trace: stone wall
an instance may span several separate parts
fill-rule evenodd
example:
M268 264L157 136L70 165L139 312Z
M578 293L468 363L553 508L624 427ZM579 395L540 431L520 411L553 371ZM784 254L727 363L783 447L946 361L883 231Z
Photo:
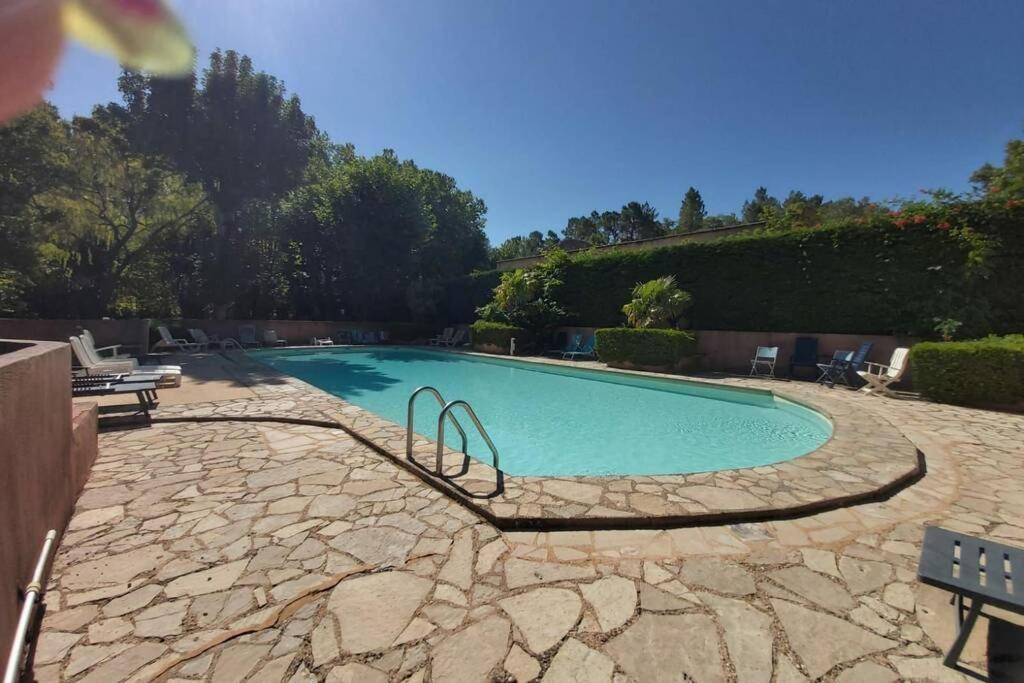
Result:
M0 663L7 660L21 604L21 592L30 580L47 531L55 528L60 535L66 526L97 453L95 404L76 406L74 418L70 393L70 347L65 343L45 342L22 342L0 339Z

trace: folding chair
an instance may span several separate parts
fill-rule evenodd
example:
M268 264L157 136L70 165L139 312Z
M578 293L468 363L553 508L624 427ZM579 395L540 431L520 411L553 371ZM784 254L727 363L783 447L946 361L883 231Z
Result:
M755 356L751 361L751 368L749 376L763 376L759 370L762 366L768 370L764 375L773 378L778 354L779 347L775 346L771 347L758 346L756 350Z
M845 375L847 370L854 355L854 351L842 350L836 350L833 354L831 361L828 363L818 363L817 366L821 373L816 382L833 388L837 381L847 382Z

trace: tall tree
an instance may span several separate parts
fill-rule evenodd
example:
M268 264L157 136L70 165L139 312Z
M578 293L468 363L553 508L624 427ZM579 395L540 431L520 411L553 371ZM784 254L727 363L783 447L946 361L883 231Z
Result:
M1011 200L1024 198L1024 140L1019 139L1009 141L1006 146L1003 166L995 166L991 164L985 164L971 175L971 181L978 191L991 198L999 198Z
M60 216L49 230L47 254L55 272L63 272L69 312L86 317L97 317L114 313L115 298L134 269L153 266L152 261L163 241L176 233L202 228L208 217L208 200L202 188L168 166L163 158L141 155L132 151L120 131L89 119L78 119L74 123L69 143L63 183L38 197L39 202ZM136 299L146 293L135 293Z
M686 192L680 209L677 230L681 232L688 232L701 229L707 212L701 196L698 190L691 186Z
M661 236L665 234L664 226L658 219L658 213L647 201L642 204L634 201L623 206L620 215L618 241L630 241Z
M748 223L755 222L763 220L763 214L768 210L781 208L780 202L776 198L769 195L767 190L764 186L760 186L755 192L753 199L745 202L742 208L742 216L743 222Z

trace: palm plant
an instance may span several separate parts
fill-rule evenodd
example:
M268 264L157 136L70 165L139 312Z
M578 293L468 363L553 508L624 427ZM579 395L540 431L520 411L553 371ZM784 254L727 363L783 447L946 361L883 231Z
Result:
M686 324L681 315L691 303L692 296L678 287L674 276L669 275L636 285L632 292L632 300L623 306L622 310L631 326L639 328L652 328L681 326Z

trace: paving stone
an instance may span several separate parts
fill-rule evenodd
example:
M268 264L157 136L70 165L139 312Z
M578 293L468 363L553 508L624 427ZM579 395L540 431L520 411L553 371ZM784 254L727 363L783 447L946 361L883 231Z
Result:
M738 683L770 683L773 668L772 663L773 641L770 617L746 603L739 600L707 594L701 594L700 599L713 609L724 631L727 650L735 670Z
M798 605L777 599L770 599L771 603L786 633L790 644L803 662L812 678L819 678L839 664L859 658L865 655L889 649L896 646L897 642L878 636L865 629L852 625L845 621ZM821 636L827 633L828 638Z
M271 649L269 645L240 644L235 644L226 646L216 660L211 678L211 683L233 683L245 679L248 674L254 670L261 660Z
M596 683L611 683L614 670L614 662L606 655L585 645L578 640L570 638L559 648L542 680L546 683L575 683L579 682Z
M604 649L628 675L639 681L655 683L676 683L686 675L691 680L712 683L725 680L722 664L718 655L720 642L715 624L709 616L701 614L669 615L643 614L632 625L611 640Z
M53 631L46 633L46 637L41 639L36 649L35 664L47 664L61 661L67 654L71 647L83 638L83 634L68 633Z
M841 579L843 578L837 566L835 554L831 551L813 548L802 548L800 551L805 565L815 571Z
M318 668L337 659L340 653L338 648L333 621L328 614L312 632L311 643L312 662L314 667Z
M589 578L595 576L596 572L592 566L529 561L516 558L505 560L504 569L507 584L509 588L513 589L535 584L546 583L568 580Z
M886 604L906 612L913 612L916 603L913 591L909 585L901 583L894 583L887 585L884 591L883 598Z
M834 582L804 567L788 567L768 573L772 579L788 590L806 599L834 612L841 613L853 607L856 603L846 590Z
M388 679L388 675L381 671L361 663L350 663L345 665L336 667L331 670L326 678L326 683L387 683Z
M715 558L695 558L686 561L680 571L680 579L690 587L696 586L731 595L744 595L753 594L756 590L754 578L747 570L738 565Z
M540 675L541 668L537 661L527 653L518 645L513 645L504 663L504 667L507 672L512 675L517 683L528 683L536 679Z
M168 597L195 596L222 591L232 586L246 569L249 560L238 560L180 577L170 582L164 589Z
M855 595L874 591L883 587L889 580L892 574L892 567L886 564L844 556L839 561L839 567L842 573L842 577L845 581L851 593Z
M492 616L473 624L441 641L433 650L431 659L432 679L435 683L483 683L490 680L490 671L502 662L507 653L511 624L506 620L497 616Z
M115 522L120 521L124 516L124 505L109 506L111 507L99 508L85 511L74 516L68 524L67 532L72 532Z
M593 608L601 630L606 632L614 630L625 624L634 614L637 604L637 591L634 582L623 577L615 576L609 576L588 584L581 584L580 589L584 597Z
M46 628L50 630L73 632L96 619L99 612L99 606L88 604L77 607L46 613Z
M557 479L548 479L543 481L542 488L545 493L574 502L589 504L595 504L600 502L603 492L603 488L599 486Z
M130 621L124 619L115 617L91 624L88 629L89 638L89 642L95 644L113 642L132 632L133 627Z
M248 679L249 683L279 683L284 680L288 669L295 658L296 654L289 654L274 659L267 663Z
M684 610L692 608L693 604L661 588L655 587L644 582L640 584L639 596L641 608L646 611L665 612Z
M874 662L866 661L857 664L850 668L843 671L836 679L836 683L891 683L898 680L898 676L891 670Z
M78 645L71 652L64 674L69 677L76 676L93 666L109 659L131 646L127 642L101 645Z
M343 581L334 588L329 599L328 608L335 614L341 629L341 649L346 653L357 654L377 650L391 645L409 623L412 617L432 587L431 582L408 573L395 571L358 577ZM388 609L380 609L385 603Z
M455 585L465 590L471 588L473 572L473 527L468 527L456 533L448 558L438 575L438 579Z
M147 664L155 660L168 650L166 646L158 643L144 642L129 648L111 659L92 669L88 675L81 679L84 683L110 683L123 680Z
M513 622L522 633L530 650L536 654L541 654L558 643L578 621L583 602L576 593L567 589L542 587L499 601L501 608L512 618Z
M914 681L928 681L932 683L961 683L972 680L945 666L940 658L918 658L891 656L889 660L895 667L903 680Z
M329 544L332 548L349 554L366 563L387 566L400 566L417 540L413 535L392 527L370 527L344 532L335 536Z
M80 590L127 583L140 574L150 571L173 559L172 555L158 546L153 545L140 548L123 553L106 556L81 563L71 567L61 577L61 587L71 590Z

